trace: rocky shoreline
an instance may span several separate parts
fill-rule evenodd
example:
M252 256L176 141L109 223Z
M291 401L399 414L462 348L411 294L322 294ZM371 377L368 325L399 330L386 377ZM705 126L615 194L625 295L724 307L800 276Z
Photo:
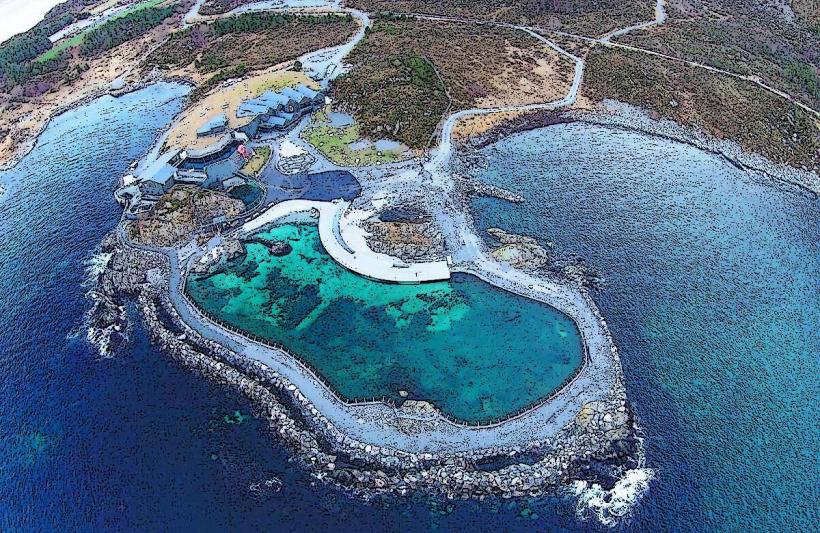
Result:
M149 335L172 358L220 383L236 388L252 400L260 416L267 420L273 433L290 447L299 461L316 479L341 487L362 498L371 498L380 494L406 495L418 491L450 498L529 497L571 490L571 484L580 480L607 489L612 488L626 472L640 466L642 451L634 419L626 402L625 391L620 379L604 399L587 404L577 416L551 439L520 447L495 447L463 453L414 453L372 445L352 439L340 431L286 378L257 361L238 355L220 344L204 338L180 319L168 298L169 260L164 254L129 247L114 233L105 238L102 248L110 257L98 277L95 291L100 295L97 327L105 327L112 313L124 319L124 313L115 313L129 300L136 301Z
M36 147L41 135L56 118L70 111L88 104L104 96L110 96L118 98L140 90L157 83L176 83L193 86L192 80L177 76L165 76L157 72L153 72L148 75L132 82L127 83L123 87L117 88L110 86L101 87L87 95L73 102L58 107L50 117L43 123L41 127L24 142L20 144L13 155L6 161L0 163L0 171L12 170L18 163Z
M618 101L606 100L594 109L579 109L556 111L539 111L510 120L471 140L469 146L475 149L486 147L510 135L553 125L580 122L641 133L689 145L722 158L739 169L762 178L777 185L789 185L794 186L817 197L820 193L820 168L802 169L776 163L758 154L746 152L734 141L715 138L694 127L687 127L670 120L653 118L648 111Z

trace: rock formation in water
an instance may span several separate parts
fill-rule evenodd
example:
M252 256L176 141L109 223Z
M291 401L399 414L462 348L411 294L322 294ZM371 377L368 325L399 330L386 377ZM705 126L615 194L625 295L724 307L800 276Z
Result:
M498 228L489 228L488 233L499 242L500 246L493 250L492 255L496 260L507 263L513 267L524 271L531 272L550 267L551 260L549 252L537 242L537 240L531 237L510 233Z

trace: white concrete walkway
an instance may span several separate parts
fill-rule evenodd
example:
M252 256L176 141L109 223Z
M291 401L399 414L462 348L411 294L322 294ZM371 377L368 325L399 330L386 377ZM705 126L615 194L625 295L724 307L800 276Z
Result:
M372 251L368 246L366 240L366 233L361 226L362 222L371 216L370 212L359 210L351 210L348 202L340 200L328 202L301 200L290 200L275 205L256 218L243 225L240 231L244 236L252 233L267 225L278 221L303 220L313 215L317 215L320 239L324 248L331 257L346 268L362 276L381 281L406 284L446 280L450 278L450 270L446 261L418 263L406 263L396 258Z

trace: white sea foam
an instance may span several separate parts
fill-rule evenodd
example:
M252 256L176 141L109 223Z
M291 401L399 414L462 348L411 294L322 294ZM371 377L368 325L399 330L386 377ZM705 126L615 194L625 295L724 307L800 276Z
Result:
M105 358L114 356L111 344L111 338L114 333L127 334L120 325L112 325L102 328L97 326L94 319L95 313L103 303L101 295L96 290L100 275L104 272L112 257L111 253L96 251L94 255L84 261L85 271L85 278L82 285L87 288L86 297L91 301L91 306L84 315L82 325L69 336L75 336L84 335L87 341L94 346L101 357ZM120 307L119 312L124 314L124 309Z
M84 262L86 278L84 284L87 286L96 282L98 277L106 268L112 256L112 253L97 252L90 258L85 261Z
M576 510L579 517L585 519L592 514L603 524L612 527L629 517L635 505L642 497L648 489L650 482L654 476L654 470L647 468L641 467L626 471L610 490L605 490L598 484L585 481L575 481L572 487L578 499Z

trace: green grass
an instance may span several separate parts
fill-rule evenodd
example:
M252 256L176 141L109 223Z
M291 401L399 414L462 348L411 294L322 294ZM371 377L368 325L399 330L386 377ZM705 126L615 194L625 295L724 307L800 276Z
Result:
M81 44L85 37L87 31L84 31L68 39L65 39L57 43L56 45L33 60L34 62L41 63L49 61L54 59L64 51L70 48Z
M373 145L360 150L354 150L350 145L362 139L358 125L347 126L342 128L321 125L308 128L302 132L301 137L315 147L333 163L340 166L367 166L394 162L400 159L402 153L398 150L378 151Z
M257 176L269 159L271 154L271 148L268 146L260 146L255 148L254 149L254 155L246 163L241 170L245 173L251 176Z
M820 82L813 66L807 63L801 62L793 62L786 65L785 69L785 73L788 78L799 84L811 95L815 97L820 97Z
M71 38L60 41L51 48L33 60L35 62L40 63L55 59L60 54L66 50L79 45L84 41L88 33L94 29L94 27L89 27ZM145 0L117 14L106 21L103 25L137 12L153 7L165 1L166 0Z

